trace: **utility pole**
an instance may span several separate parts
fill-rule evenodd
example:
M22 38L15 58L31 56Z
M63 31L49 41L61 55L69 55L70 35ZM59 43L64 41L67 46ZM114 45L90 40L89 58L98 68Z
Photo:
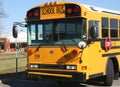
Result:
M22 27L27 27L27 25L23 22L14 22L13 27L13 32L12 30L13 36L16 40L15 42L16 52L16 74L18 71L18 55L19 49L18 40L17 42L18 38L18 32L17 25L21 26Z
M16 73L18 73L18 46L17 37L16 40L15 44L16 50Z

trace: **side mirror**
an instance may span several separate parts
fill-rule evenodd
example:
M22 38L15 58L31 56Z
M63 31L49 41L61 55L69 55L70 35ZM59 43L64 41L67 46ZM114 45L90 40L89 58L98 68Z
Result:
M28 27L26 23L25 26L26 27Z
M90 36L92 40L96 39L98 35L97 29L96 26L91 26L90 30L89 33L90 31Z
M13 37L16 38L18 37L18 31L17 26L13 26L13 30L12 34L13 32Z

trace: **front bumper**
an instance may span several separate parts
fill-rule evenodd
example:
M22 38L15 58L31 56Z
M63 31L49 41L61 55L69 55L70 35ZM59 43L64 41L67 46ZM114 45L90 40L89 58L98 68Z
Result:
M63 80L61 81L66 80L70 80L68 81L72 80L71 81L81 82L85 82L86 80L86 73L82 72L69 72L55 71L47 71L33 70L27 70L27 77L30 79L45 79L43 78L48 79L59 80Z

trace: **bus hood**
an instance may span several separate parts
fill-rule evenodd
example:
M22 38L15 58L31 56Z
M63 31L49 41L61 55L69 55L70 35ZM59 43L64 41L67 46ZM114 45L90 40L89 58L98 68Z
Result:
M40 47L38 51L36 51L36 47L32 47L28 48L28 60L29 64L37 64L35 63L40 64L75 64L79 62L80 62L80 56L79 56L81 52L79 48L77 47L66 47L66 50L64 47L60 46L61 47Z

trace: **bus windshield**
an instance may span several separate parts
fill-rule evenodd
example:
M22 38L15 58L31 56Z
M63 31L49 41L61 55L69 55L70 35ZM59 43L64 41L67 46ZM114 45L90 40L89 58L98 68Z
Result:
M73 18L69 19L65 19L49 20L42 20L34 22L28 22L28 45L40 45L38 44L47 45L61 45L63 43L66 45L73 45L77 43L82 40L85 40L86 38L86 20L82 18Z

